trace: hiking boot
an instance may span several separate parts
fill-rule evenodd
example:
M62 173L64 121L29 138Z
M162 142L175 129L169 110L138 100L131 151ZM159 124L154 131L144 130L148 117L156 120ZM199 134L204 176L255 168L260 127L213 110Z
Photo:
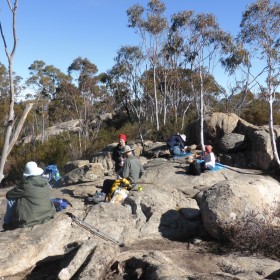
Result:
M96 194L92 197L90 198L91 202L95 203L96 204L100 203L101 202L105 202L106 198L106 194L102 192L96 192Z
M2 227L4 231L11 230L14 228L9 224L5 223L2 225Z

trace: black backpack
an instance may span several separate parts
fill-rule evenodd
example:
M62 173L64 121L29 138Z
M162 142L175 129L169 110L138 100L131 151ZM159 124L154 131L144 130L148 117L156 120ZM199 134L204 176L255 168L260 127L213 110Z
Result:
M201 175L201 167L199 162L195 161L193 162L192 162L189 164L188 173L192 175Z

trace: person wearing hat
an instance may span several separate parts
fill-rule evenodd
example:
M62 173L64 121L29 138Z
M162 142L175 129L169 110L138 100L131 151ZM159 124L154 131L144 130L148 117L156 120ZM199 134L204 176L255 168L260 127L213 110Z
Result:
M128 179L131 184L132 188L136 186L136 184L141 177L144 173L144 169L140 161L137 157L134 156L133 152L134 148L132 148L128 145L126 145L122 151L122 153L125 157L126 158L122 171L120 175L124 178Z
M205 147L205 151L202 156L201 158L203 161L201 163L201 170L204 171L208 169L209 170L213 169L215 166L215 161L216 161L214 153L212 152L213 148L211 145L206 145Z
M133 151L134 149L129 146L130 145L125 145L121 152L120 151L121 155L125 158L124 164L119 174L120 178L118 179L123 179L121 178L127 179L133 189L135 187L138 180L144 173L144 169L140 161L137 157L134 156ZM114 193L114 191L113 186L115 182L120 180L105 179L103 183L103 184L101 192L97 191L95 195L93 197L89 198L86 199L87 202L92 202L96 204L101 202L105 202L108 197L112 197Z
M28 227L38 224L44 223L54 217L56 211L50 199L50 187L48 183L48 179L42 176L44 170L38 167L36 162L32 161L26 164L23 174L23 183L12 189L5 194L8 201L7 206L7 210L4 219L3 230L10 229Z
M185 152L185 145L184 145L186 140L186 136L185 134L181 134L177 133L177 134L171 136L167 141L167 145L169 149L170 153L173 157L175 156L179 156L184 154Z
M112 158L115 163L115 171L117 175L117 178L121 177L119 175L119 173L120 173L124 163L125 158L123 156L121 152L122 152L122 150L125 146L127 142L127 138L125 134L120 134L119 137L119 142L117 146L115 147L114 148L112 152Z

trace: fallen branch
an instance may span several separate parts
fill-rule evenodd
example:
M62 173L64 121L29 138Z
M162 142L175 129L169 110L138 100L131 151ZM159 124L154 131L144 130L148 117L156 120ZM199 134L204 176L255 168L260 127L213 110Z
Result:
M120 242L117 240L113 238L107 234L102 232L98 229L80 219L75 216L71 213L67 212L66 214L70 217L71 217L74 222L80 226L84 228L93 234L105 240L110 241L120 246L121 247L125 246L125 244Z

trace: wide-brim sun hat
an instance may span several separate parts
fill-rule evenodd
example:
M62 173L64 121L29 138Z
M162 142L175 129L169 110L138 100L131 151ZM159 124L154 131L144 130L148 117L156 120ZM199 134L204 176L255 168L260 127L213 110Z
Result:
M180 137L184 140L182 141L186 141L186 135L185 134L181 134Z
M26 164L25 169L23 175L23 176L27 177L32 176L38 176L43 174L44 170L42 168L38 167L36 162L31 161Z
M122 154L133 151L135 148L131 148L129 145L125 145L125 146L122 150L121 152Z

